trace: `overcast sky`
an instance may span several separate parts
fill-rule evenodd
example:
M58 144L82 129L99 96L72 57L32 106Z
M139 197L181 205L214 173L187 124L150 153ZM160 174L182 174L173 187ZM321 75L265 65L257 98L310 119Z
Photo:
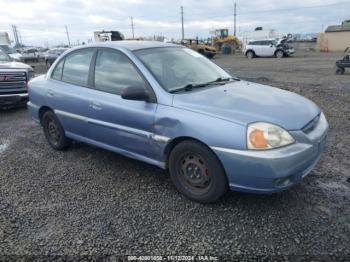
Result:
M184 5L185 37L209 37L209 31L219 28L228 28L233 34L233 6L234 0L123 0L106 0L102 1L94 0L0 0L0 31L7 31L13 40L13 36L10 24L16 24L20 32L23 44L32 45L54 45L67 42L64 26L67 24L72 42L85 41L89 38L93 38L93 31L100 30L119 30L127 37L131 37L130 17L134 16L135 36L149 36L161 34L170 38L181 39L180 6ZM237 30L239 35L246 31L251 31L258 26L262 26L266 29L274 29L286 33L318 33L329 24L340 24L342 20L350 19L350 1L332 0L295 0L291 1L265 0L237 0Z

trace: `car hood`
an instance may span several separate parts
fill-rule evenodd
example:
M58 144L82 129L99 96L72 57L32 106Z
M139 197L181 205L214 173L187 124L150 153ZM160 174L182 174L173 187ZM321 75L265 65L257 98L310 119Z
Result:
M280 126L288 130L297 130L303 127L320 113L320 109L311 101L297 94L277 88L244 81L237 81L220 86L216 86L206 89L197 90L189 93L175 94L172 106L209 115L243 125L260 121L269 122Z
M11 61L12 62L1 62L0 60L0 69L32 69L31 66L28 65L23 63Z

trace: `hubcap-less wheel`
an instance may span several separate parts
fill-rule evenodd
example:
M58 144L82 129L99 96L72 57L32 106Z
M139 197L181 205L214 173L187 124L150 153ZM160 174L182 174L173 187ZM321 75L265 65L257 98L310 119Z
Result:
M59 128L58 127L54 120L55 119L49 118L46 123L46 127L48 131L48 138L53 145L58 145L59 142L61 137L60 134Z
M42 123L45 136L49 143L53 148L57 150L61 150L65 149L70 145L71 141L70 139L65 136L65 132L59 120L55 114L51 111L46 111L43 115L41 122Z
M278 58L283 58L284 54L282 51L277 51L276 56Z
M204 203L214 202L226 192L228 188L227 178L224 170L214 153L206 146L196 141L188 140L181 142L172 149L169 158L169 168L171 179L178 190L187 197L193 200Z
M211 181L211 177L208 169L201 157L194 154L190 153L185 155L180 159L180 163L178 172L180 172L180 180L184 187L188 188L194 194L201 194L206 193L210 189Z

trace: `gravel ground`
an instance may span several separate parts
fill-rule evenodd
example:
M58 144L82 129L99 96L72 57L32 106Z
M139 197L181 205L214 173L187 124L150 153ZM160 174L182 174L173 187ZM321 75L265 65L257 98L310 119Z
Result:
M214 61L242 78L287 89L309 97L323 109L330 123L329 144L320 162L302 183L283 193L267 196L230 192L216 204L206 205L191 202L176 191L165 171L149 165L103 150L76 142L66 153L52 150L46 142L41 128L31 120L26 109L14 109L0 112L0 256L14 259L23 256L67 256L73 260L87 256L95 258L108 255L213 255L224 259L248 255L252 258L263 259L267 256L279 259L301 260L306 257L318 260L350 260L350 137L349 132L350 108L350 72L343 76L335 76L333 64L340 54L301 53L291 59L260 59L248 60L239 55L232 57L218 57ZM38 64L35 69L40 73L44 66Z

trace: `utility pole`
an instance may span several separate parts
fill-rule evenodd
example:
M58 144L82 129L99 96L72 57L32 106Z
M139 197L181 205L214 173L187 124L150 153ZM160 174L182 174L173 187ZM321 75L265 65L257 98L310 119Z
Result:
M236 36L236 19L237 15L236 2L234 4L234 36Z
M132 35L132 39L134 39L134 28L133 17L131 17L131 23Z
M184 40L184 17L183 6L181 6L181 16L182 30L182 40Z
M23 45L23 44L20 31L17 30L19 38L19 42L22 47Z
M16 25L12 25L13 34L14 36L16 45L14 46L18 47L19 46L19 42L17 29Z
M69 46L71 46L69 34L67 25L65 26L67 38Z

